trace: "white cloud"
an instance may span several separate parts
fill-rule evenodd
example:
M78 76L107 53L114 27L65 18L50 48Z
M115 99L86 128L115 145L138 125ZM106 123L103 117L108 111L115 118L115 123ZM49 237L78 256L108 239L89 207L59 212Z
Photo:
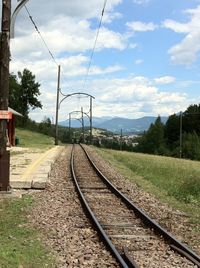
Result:
M175 82L176 78L171 76L162 76L164 77L155 78L154 81L156 85L170 84L171 83Z
M40 31L42 35L45 39L48 44L48 46L55 56L61 53L72 52L84 52L92 48L94 43L94 38L96 34L96 29L91 29L91 26L89 22L85 20L83 21L77 21L71 18L60 17L50 23L47 27L43 26ZM11 42L12 55L16 58L18 57L27 59L29 57L33 59L34 56L38 57L49 57L48 53L46 53L46 49L39 36L34 30L29 35L21 36L15 38ZM126 48L127 44L127 37L119 33L109 30L102 26L99 36L96 48L96 50L108 49L112 48L122 50Z
M133 3L140 5L143 5L149 3L150 0L133 0Z
M138 47L138 44L134 43L130 43L128 47L131 49L134 49Z
M56 58L56 60L61 66L61 91L67 94L83 90L83 82L87 69L91 49L93 46L96 32L102 8L103 0L88 0L86 5L85 1L77 0L69 1L61 0L57 3L53 0L42 0L38 5L37 1L30 1L28 5L30 11L49 47ZM103 67L97 64L94 57L92 63L89 77L85 87L84 92L95 96L94 107L94 116L111 115L121 116L133 118L151 114L166 114L177 111L181 105L185 105L189 103L188 96L178 92L172 93L163 92L159 90L158 84L173 82L172 77L166 76L153 79L149 79L143 76L126 77L118 79L114 78L114 73L123 69L116 61L112 64ZM29 20L25 11L22 10L16 21L16 34L15 38L11 43L12 52L11 71L16 72L25 68L29 69L36 75L36 79L41 85L41 94L40 99L43 105L42 111L37 109L30 114L33 119L40 120L45 116L55 117L55 108L57 81L57 67L50 57L47 51ZM147 23L136 21L127 23L128 32L121 32L114 30L109 24L115 19L119 19L122 15L116 12L115 7L120 4L123 0L109 0L106 8L106 12L100 32L95 53L99 53L106 49L114 49L120 51L124 50L128 47L136 48L137 44L131 43L130 39L136 31L154 31L158 26L151 22ZM69 112L73 110L79 110L82 105L86 112L89 108L88 100L74 97L66 100L61 106L59 113L59 120L65 120ZM136 59L135 64L142 64L142 59ZM144 4L149 1L136 1L134 2L140 4ZM176 30L181 27L176 26ZM103 57L100 61L104 61Z
M118 65L113 65L115 66L112 66L105 68L104 69L99 67L93 66L91 68L89 75L93 75L106 74L112 73L120 71L124 69L123 67Z
M168 19L163 22L163 27L170 29L178 33L188 33L190 31L189 26L188 24L184 23L180 23L173 20L170 20Z
M192 101L187 94L176 91L174 92L161 91L157 86L151 86L155 79L148 79L147 77L139 76L135 76L133 77L129 77L118 79L114 78L90 79L90 81L85 88L86 93L92 94L95 98L93 105L93 115L95 116L112 115L133 118L135 118L147 115L168 115L186 109ZM42 90L41 100L44 105L44 109L38 113L37 110L32 113L32 117L38 120L42 119L46 114L50 117L55 117L56 83L44 82L47 84L41 85L46 87ZM89 100L85 98L81 99L74 97L66 100L61 106L59 113L59 120L65 120L69 112L76 110L80 110L82 106L85 112L89 110ZM61 85L62 91L66 94L77 92L82 86L82 81L62 81Z
M33 16L40 25L46 23L51 20L54 20L59 14L63 16L77 18L78 20L95 18L99 19L103 6L103 0L88 0L87 2L80 0L75 0L71 1L61 0L55 4L55 0L43 0L38 3L37 1L30 1L26 4ZM111 0L107 2L105 13L105 17L109 15L113 16L113 12L114 8L122 2L122 0ZM24 20L21 13L26 14L24 8L17 17L17 21L21 21L22 24ZM18 4L16 0L13 4L13 8ZM0 5L1 7L1 2ZM24 24L23 27L24 29Z
M180 111L180 108L184 106L185 109L189 103L188 97L185 93L160 91L158 87L152 86L152 80L145 77L132 77L134 78L120 79L116 79L110 82L106 81L106 87L105 89L98 98L98 99L101 104L102 110L104 110L103 106L109 106L111 112L111 106L115 107L114 111L117 111L117 116L124 116L128 114L133 119L133 115L137 114L141 116L150 114L155 115L159 114L168 115L175 112ZM131 107L129 111L127 107ZM105 103L107 105L102 105Z
M199 43L200 35L200 30L199 26L200 22L200 6L196 6L198 7L195 9L190 9L185 11L185 14L189 14L190 18L190 22L184 23L177 22L173 20L165 20L163 24L164 27L172 30L177 33L180 33L185 34L185 37L178 43L169 49L168 53L169 53L171 61L176 64L179 64L190 65L196 61L198 56L198 52L200 51L200 41Z
M127 22L127 24L126 25L132 30L136 32L139 31L137 32L153 31L158 27L157 25L151 22L150 23L146 23L139 21L133 21L131 22Z
M141 59L137 59L136 61L135 59L135 64L138 65L143 63L143 60Z

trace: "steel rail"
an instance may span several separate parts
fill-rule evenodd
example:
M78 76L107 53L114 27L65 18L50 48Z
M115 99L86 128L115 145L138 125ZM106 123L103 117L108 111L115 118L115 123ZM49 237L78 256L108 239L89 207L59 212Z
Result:
M171 243L171 248L186 258L199 267L200 267L200 256L199 256L194 252L178 240L167 231L158 224L157 222L153 220L146 214L140 209L122 193L108 180L93 162L85 148L80 144L86 155L88 159L92 165L95 171L102 179L110 189L113 192L119 197L120 197L122 201L126 204L128 208L134 210L135 214L137 214L143 221L148 227L153 228L154 232L162 236L163 236L163 238Z
M112 254L116 259L119 263L122 268L128 268L132 267L135 268L137 267L127 265L126 263L120 254L112 243L108 236L107 236L105 232L101 226L99 222L92 211L83 194L80 188L77 180L76 177L74 169L74 146L73 144L71 155L70 164L71 172L77 191L79 196L82 202L83 207L85 208L93 223L97 229L97 230L103 239L110 250Z

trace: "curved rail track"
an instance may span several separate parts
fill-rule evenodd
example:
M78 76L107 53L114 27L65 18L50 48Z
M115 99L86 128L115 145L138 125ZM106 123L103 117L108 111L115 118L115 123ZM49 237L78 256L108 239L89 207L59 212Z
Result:
M121 267L163 267L167 268L176 267L200 267L200 257L183 244L176 239L138 208L125 196L117 190L99 170L92 161L84 147L79 145L74 145L72 149L71 158L71 171L74 182L83 206L86 210L98 232L101 236L115 258Z

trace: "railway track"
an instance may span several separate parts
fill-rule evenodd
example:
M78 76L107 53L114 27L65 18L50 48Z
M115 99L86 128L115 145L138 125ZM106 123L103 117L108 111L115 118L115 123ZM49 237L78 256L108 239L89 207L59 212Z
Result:
M200 267L200 257L172 236L154 221L146 215L114 187L103 174L99 171L90 158L84 147L75 144L72 149L71 158L71 173L83 206L86 210L93 224L111 252L118 262L121 267L159 267L170 268L175 267L179 268Z

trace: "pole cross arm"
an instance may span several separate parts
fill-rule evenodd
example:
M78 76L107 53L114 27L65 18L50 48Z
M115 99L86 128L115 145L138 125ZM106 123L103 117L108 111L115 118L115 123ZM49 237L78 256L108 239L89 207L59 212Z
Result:
M59 105L59 109L61 104L66 98L76 95L86 95L84 96L89 97L95 99L95 97L89 94L82 92L76 92L78 93L66 94L68 95L61 94L65 97L60 101Z
M90 120L90 117L86 112L78 111L73 111L68 114L77 113L82 113L85 114Z
M71 117L70 119L76 120L80 122L82 124L81 118ZM69 120L68 118L67 120Z
M14 27L17 15L22 8L29 0L17 0L21 2L18 4L18 5L15 9L12 15L11 19L10 34L10 38L12 38L13 40L14 36Z

